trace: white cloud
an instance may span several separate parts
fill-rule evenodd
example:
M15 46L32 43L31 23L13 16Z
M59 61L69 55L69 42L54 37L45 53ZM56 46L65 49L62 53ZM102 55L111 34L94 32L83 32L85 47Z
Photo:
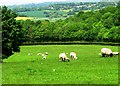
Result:
M0 5L14 5L23 4L32 3L36 3L47 2L60 1L67 1L65 0L0 0Z
M86 1L90 2L95 1L102 1L100 0L0 0L0 6L3 5L13 5L24 4L31 3L35 3L48 2L57 2L62 1L73 2L77 2L75 1L80 2L86 2ZM103 1L104 1L105 0L103 0Z

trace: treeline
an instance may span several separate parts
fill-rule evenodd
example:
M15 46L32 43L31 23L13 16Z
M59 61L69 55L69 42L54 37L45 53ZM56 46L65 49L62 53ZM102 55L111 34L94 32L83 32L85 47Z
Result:
M37 42L60 41L80 41L97 42L119 42L120 40L120 14L120 6L118 2L118 6L114 7L107 7L102 9L98 11L94 11L85 12L81 11L77 14L64 20L59 20L55 22L50 22L49 20L39 21L41 20L35 21L30 20L22 21L22 20L20 21L23 27L23 32L24 36L21 40L24 42Z

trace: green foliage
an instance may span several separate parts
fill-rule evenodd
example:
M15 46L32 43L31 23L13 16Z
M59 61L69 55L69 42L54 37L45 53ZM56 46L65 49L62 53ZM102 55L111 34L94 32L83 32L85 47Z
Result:
M118 27L112 27L109 32L108 36L109 40L114 41L115 41L119 42L120 40L120 34L119 36L120 32L120 26L116 26Z
M19 46L21 42L22 30L22 25L21 27L20 22L15 20L14 18L17 16L16 13L15 13L10 10L8 10L6 6L4 6L1 8L2 18L2 56L3 60L5 58L7 58L15 52L19 52L20 50Z
M116 9L115 8L117 7L109 6L105 8L100 10L100 13L103 14L108 13L106 12L115 13Z
M116 6L116 2L78 2L74 1L76 2L66 2L68 3L64 2L57 2L53 3L55 2L51 3L52 2L44 3L32 4L28 4L16 6L17 5L11 6L8 7L10 8L16 12L19 12L17 13L21 12L26 14L27 11L28 13L31 12L31 14L34 14L35 10L36 11L40 12L41 11L43 15L43 11L45 12L44 16L51 17L61 17L59 16L65 17L65 16L61 14L64 13L65 15L70 14L70 15L73 14L71 15L78 13L79 11L94 10L102 9L103 7L112 6ZM63 13L58 13L61 12ZM37 12L36 14L38 14ZM47 12L47 16L46 14Z
M30 41L34 42L51 41L88 41L92 42L96 41L101 42L118 42L119 39L118 34L119 36L119 32L118 27L119 29L119 17L120 19L118 6L116 7L107 7L102 9L98 11L92 11L84 12L82 11L78 12L78 14L69 17L64 20L60 20L53 22L47 21L49 20L41 21L30 21L32 20L21 21L22 25L23 25L24 39L25 42L30 42ZM116 32L118 31L118 33Z

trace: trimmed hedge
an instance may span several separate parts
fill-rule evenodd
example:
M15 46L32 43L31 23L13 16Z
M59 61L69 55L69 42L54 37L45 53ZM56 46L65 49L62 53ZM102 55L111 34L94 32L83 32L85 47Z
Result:
M120 44L120 43L106 42L83 42L75 41L69 42L71 41L66 42L62 42L58 41L60 42L25 42L21 45L68 45L77 44L90 45L94 44L95 45L106 45L119 46Z

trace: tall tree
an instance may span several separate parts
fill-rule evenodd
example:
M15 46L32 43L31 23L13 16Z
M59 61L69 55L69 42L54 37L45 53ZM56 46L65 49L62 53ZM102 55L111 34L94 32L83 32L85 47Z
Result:
M15 12L13 12L10 10L8 10L6 6L3 6L0 10L2 14L2 56L3 60L5 58L7 58L13 54L15 53L13 52L19 52L20 50L19 46L21 42L20 43L20 39L22 35L22 30L21 29L22 27L19 22L15 20L16 15L17 16Z

